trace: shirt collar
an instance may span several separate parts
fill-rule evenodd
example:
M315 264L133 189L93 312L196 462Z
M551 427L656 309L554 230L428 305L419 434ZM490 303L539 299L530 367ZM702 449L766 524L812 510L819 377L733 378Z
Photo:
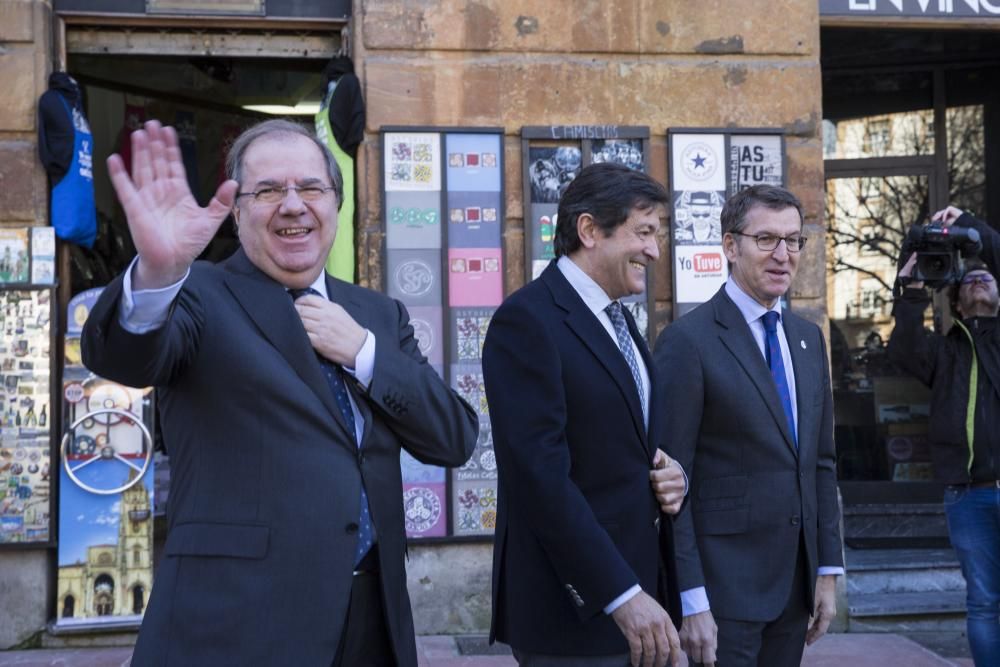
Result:
M600 286L589 275L567 256L563 255L557 260L557 266L569 283L579 295L590 310L597 315L605 310L612 300Z
M325 270L320 272L320 273L316 279L309 287L319 293L324 298L329 300L329 296L326 284L326 273ZM286 292L290 289L286 287Z
M725 284L726 293L737 307L748 324L761 318L766 312L771 311L777 312L781 322L782 302L782 298L777 299L771 308L766 308L749 295L730 277Z

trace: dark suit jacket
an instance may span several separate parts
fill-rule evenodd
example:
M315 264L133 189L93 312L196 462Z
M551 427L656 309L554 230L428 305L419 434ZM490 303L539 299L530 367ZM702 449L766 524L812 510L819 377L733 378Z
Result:
M419 352L403 306L377 293L327 277L329 296L376 336L374 375L368 390L348 381L365 422L361 450L341 415L291 300L283 287L258 270L241 250L223 265L194 264L163 328L137 336L118 326L121 276L106 288L85 325L82 342L84 363L96 373L131 386L156 385L163 434L171 459L168 538L135 652L134 665L331 665L343 630L351 586L361 483L363 477L378 536L382 586L389 630L400 666L417 665L403 560L405 545L399 454L402 446L423 462L449 466L461 465L471 454L478 432L475 412L441 382Z
M661 447L682 464L690 479L689 501L676 517L675 530L681 591L705 585L714 617L748 621L774 621L789 600L800 536L804 535L808 588L805 594L812 609L817 566L842 566L832 421L833 411L827 352L820 328L789 312L782 317L793 362L798 416L798 449L794 445L774 382L744 317L722 289L709 301L670 325L659 337L654 355L658 374L659 400L656 409L665 420Z
M599 655L629 652L626 639L603 608L636 583L671 611L676 623L680 618L673 558L671 521L662 519L648 478L655 449L647 433L634 380L619 348L553 262L538 279L509 297L493 316L484 347L484 373L499 474L498 518L495 538L492 636L524 652L555 655ZM650 373L654 377L650 356L629 314L628 321Z

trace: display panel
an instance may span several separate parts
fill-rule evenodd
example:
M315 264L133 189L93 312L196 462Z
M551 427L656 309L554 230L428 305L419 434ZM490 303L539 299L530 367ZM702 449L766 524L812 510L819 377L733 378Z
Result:
M52 440L51 425L53 420L51 359L52 330L51 311L54 295L51 289L25 289L0 290L0 422L0 547L8 545L49 544L54 540L52 525ZM25 259L24 271L29 270ZM25 232L25 258L27 245ZM16 251L10 256L19 257Z
M403 497L407 536L411 538L457 537L491 535L495 524L496 472L488 410L483 389L481 360L482 346L490 318L503 299L503 137L501 129L427 128L383 128L382 135L384 221L386 233L386 292L406 305L422 353L447 382L475 408L480 416L480 435L471 460L463 467L450 471L420 463L405 452L402 457Z
M722 249L721 214L727 196L757 184L783 185L785 171L784 138L780 131L746 129L726 130L696 129L668 130L669 169L672 212L671 224L674 319L678 318L712 297L728 278L728 263Z

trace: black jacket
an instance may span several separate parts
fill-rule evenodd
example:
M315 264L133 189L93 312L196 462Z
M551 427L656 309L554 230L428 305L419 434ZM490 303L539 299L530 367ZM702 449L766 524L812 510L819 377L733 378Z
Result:
M38 106L38 145L40 159L54 186L59 183L68 170L72 161L74 145L74 131L72 119L66 112L59 98L63 98L71 108L82 109L82 98L80 89L74 79L64 72L53 72L49 78L49 89L41 96Z
M893 313L896 325L888 343L888 353L893 362L931 388L929 436L936 479L947 484L961 484L1000 477L1000 431L993 427L1000 419L1000 331L995 318L970 318L956 323L946 335L935 334L923 328L924 313L931 300L926 290L909 288L895 302ZM1000 275L1000 235L986 223L964 213L956 222L957 226L975 228L984 242L981 257L995 277ZM970 384L974 361L977 372L975 387Z

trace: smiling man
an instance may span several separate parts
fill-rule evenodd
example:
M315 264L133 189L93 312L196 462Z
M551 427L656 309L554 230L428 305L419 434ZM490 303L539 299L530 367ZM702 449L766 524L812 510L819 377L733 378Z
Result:
M686 483L681 468L654 447L659 426L652 359L631 315L618 300L645 291L647 274L658 257L657 234L668 193L647 175L610 162L586 166L567 188L559 203L554 245L557 257L537 279L509 297L493 316L484 347L484 372L499 474L499 501L494 553L492 638L509 643L522 667L609 667L678 665L681 657L674 623L665 609L679 619L679 597L675 579L671 521L661 513L675 514L683 499Z
M206 208L199 207L188 187L175 131L152 121L132 135L133 170L130 178L117 155L107 162L138 253L131 266L105 289L85 325L82 343L84 363L98 374L132 386L156 386L160 420L172 470L166 546L132 660L135 665L358 665L416 667L417 661L403 559L405 544L399 456L402 447L424 463L459 466L470 457L479 431L475 412L441 381L421 355L404 306L382 295L332 278L322 270L335 236L342 178L328 149L299 125L275 119L250 128L235 140L226 165L229 177ZM232 212L242 248L218 266L194 261Z
M798 667L805 644L821 637L835 614L835 575L843 573L832 422L833 412L827 355L820 328L782 309L781 300L794 280L804 243L801 204L791 192L773 186L754 186L728 199L721 215L724 250L731 269L729 280L712 299L669 326L658 339L654 358L660 385L654 411L661 413L664 422L662 447L690 472L690 499L676 519L675 532L684 619L680 639L684 649L696 663L729 667Z

